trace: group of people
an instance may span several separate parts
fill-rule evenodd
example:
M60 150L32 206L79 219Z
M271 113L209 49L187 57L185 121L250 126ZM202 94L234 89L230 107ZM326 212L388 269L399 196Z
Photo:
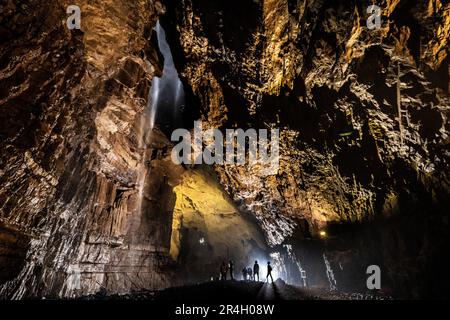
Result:
M260 271L260 267L257 260L254 262L253 269L250 267L244 267L242 270L243 280L247 280L260 281L259 273ZM224 261L220 268L220 280L227 280L227 274L229 274L231 280L234 280L234 263L231 259L227 265ZM266 282L268 282L269 276L273 283L272 271L272 267L269 260L267 263L267 269Z
M222 264L220 268L220 280L227 280L227 275L229 270L230 278L232 280L234 280L234 263L231 259L227 265L224 261Z

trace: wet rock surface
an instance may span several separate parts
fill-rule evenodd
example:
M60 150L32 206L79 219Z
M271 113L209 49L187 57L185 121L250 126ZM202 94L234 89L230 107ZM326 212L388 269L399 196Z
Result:
M154 44L152 28L162 7L150 1L78 1L82 14L82 29L70 31L66 26L68 1L4 1L1 5L0 82L1 166L0 177L1 271L0 296L4 298L49 297L67 297L97 292L102 288L115 292L127 292L135 288L162 288L168 283L161 269L169 264L170 233L171 219L154 220L138 211L138 177L145 154L154 151L153 161L162 161L167 155L166 138L161 135L149 144L142 144L141 115L146 106L151 78L161 73L162 62ZM161 173L155 177L146 191L149 195L169 186ZM173 202L169 196L158 205L170 212ZM159 171L165 170L162 164Z
M240 1L238 8L223 2L166 0L167 13L162 19L179 73L193 100L199 104L205 127L234 128L281 128L280 169L271 175L259 167L216 166L221 182L243 211L251 212L259 221L269 243L288 267L302 265L310 279L317 283L327 284L323 253L328 260L338 286L350 290L365 288L366 266L377 263L384 271L384 286L398 294L411 297L438 296L449 277L440 267L441 254L449 244L447 207L449 196L448 146L449 74L448 38L449 26L448 4L438 1L382 1L382 28L373 30L366 28L367 4L359 1ZM291 279L299 281L298 271ZM319 235L326 229L326 240Z

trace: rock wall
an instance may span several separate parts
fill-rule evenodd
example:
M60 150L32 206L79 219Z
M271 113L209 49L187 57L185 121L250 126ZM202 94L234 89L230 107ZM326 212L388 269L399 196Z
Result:
M167 156L167 141L160 135L150 140L145 138L145 119L141 116L146 106L152 76L161 74L162 63L152 30L162 9L161 5L152 1L77 1L82 13L81 30L69 30L66 26L66 9L72 2L31 0L27 1L4 1L0 6L0 82L0 146L1 152L0 165L0 267L1 273L0 294L1 298L50 297L70 297L99 291L118 292L166 287L170 282L169 251L172 220L167 214L173 210L175 196L171 191L158 203L158 209L142 211L142 192L148 198L168 187L168 180L164 178L164 165L160 166L160 174L148 181L145 167ZM155 155L149 160L145 156L149 154Z
M167 13L162 19L174 56L175 64L193 100L199 104L205 127L234 128L281 128L280 169L272 175L258 168L233 166L215 167L220 180L237 203L256 215L272 248L293 245L294 260L303 261L308 275L317 273L317 261L321 261L322 277L311 282L327 282L323 252L327 256L341 289L365 290L365 268L374 262L382 267L386 291L402 296L436 296L445 291L443 282L448 282L449 276L442 272L436 277L441 254L449 244L447 207L449 198L448 143L449 73L448 38L450 27L449 5L438 0L420 1L380 1L382 24L381 29L369 30L366 26L368 1L326 1L246 0L234 5L220 1L166 0ZM325 230L325 239L319 235Z

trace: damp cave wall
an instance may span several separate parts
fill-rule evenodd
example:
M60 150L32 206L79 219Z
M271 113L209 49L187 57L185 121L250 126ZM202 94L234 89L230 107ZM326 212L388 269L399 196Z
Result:
M256 169L225 166L215 168L223 185L243 211L248 210L258 219L273 250L286 253L286 245L292 245L294 256L287 255L283 263L291 269L296 269L295 259L299 260L306 271L310 285L328 286L323 254L328 258L339 290L366 292L366 267L374 263L382 269L382 292L397 297L444 297L450 280L443 261L448 260L448 214L449 196L448 145L449 72L448 44L450 21L448 4L440 1L382 1L382 29L371 31L366 26L368 1L289 1L283 0L249 1L165 1L167 12L162 19L181 79L200 108L201 119L210 126L222 128L251 128L278 127L282 129L280 168L277 174L268 177ZM397 97L400 101L402 117L398 118ZM320 237L320 230L327 230L326 240ZM299 284L298 273L291 282Z
M146 107L152 76L161 74L163 64L152 29L163 9L160 3L152 1L77 1L82 13L81 30L68 30L66 8L73 3L68 1L7 1L0 3L0 158L0 296L3 300L36 297L72 297L96 293L101 290L110 293L122 293L144 289L159 289L173 284L171 261L169 257L171 218L175 197L169 185L177 171L167 166L168 142L164 135L157 134L143 146L140 141L144 135L141 116ZM139 209L139 173L151 166L156 167L151 176L144 179L145 213ZM158 196L159 202L150 201Z

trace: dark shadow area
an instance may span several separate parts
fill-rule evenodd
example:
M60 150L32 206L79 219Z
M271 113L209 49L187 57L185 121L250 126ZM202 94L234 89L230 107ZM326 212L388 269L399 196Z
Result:
M25 264L26 253L27 253L30 243L30 237L5 225L0 222L0 285L15 278L21 271Z

